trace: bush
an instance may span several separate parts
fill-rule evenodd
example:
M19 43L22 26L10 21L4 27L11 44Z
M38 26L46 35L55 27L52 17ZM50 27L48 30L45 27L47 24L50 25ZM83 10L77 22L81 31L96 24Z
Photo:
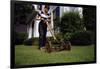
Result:
M24 40L23 44L26 45L32 45L34 42L34 38L32 38Z
M38 38L34 38L34 43L33 41L34 45L38 45L39 43L39 36Z
M65 36L62 38L66 41L69 41L70 40L73 33L66 33L62 36Z
M29 45L38 44L38 38L32 38L24 40L23 44L25 45Z
M63 34L68 33L72 33L78 30L82 30L83 28L82 21L81 23L82 19L80 17L79 12L67 12L65 13L64 13L61 19L61 31Z
M70 40L72 44L77 45L87 45L92 44L93 39L92 38L93 34L92 36L92 32L88 31L78 31L76 32L72 35L71 40Z
M27 37L27 33L22 33L14 32L14 44L18 45L23 43L23 42Z

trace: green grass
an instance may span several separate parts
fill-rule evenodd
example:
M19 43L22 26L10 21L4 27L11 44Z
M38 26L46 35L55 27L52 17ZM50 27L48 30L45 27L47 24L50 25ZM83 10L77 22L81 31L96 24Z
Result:
M42 64L57 63L63 63L78 62L83 62L96 61L94 59L95 55L93 54L95 54L94 49L94 45L88 46L72 46L72 47L71 51L66 51L56 52L48 53L41 51L36 48L39 46L31 46L17 45L15 48L15 64L18 65L25 65L38 64Z

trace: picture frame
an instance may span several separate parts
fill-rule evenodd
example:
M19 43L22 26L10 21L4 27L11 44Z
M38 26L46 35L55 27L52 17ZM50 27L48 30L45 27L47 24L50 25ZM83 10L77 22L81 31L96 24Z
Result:
M96 6L94 5L85 5L60 3L52 3L44 2L26 1L11 1L11 38L11 68L21 68L36 67L53 66L68 65L85 64L96 63ZM62 37L66 39L63 40L70 41L71 43L71 50L69 51L67 50L66 52L65 50L60 52L56 51L50 53L44 52L42 50L42 54L41 51L36 47L35 49L34 46L35 45L39 46L38 45L38 43L37 43L39 35L34 29L35 26L32 26L31 24L31 27L33 27L33 29L30 28L30 26L30 24L26 24L29 23L31 23L32 19L37 15L34 15L30 14L33 8L34 9L36 10L36 8L38 9L37 11L41 9L41 5L45 5L45 4L50 6L50 7L52 11L51 19L52 23L52 27L56 29L52 30L55 32L56 30L56 33L59 32L59 28L61 28L61 31L64 31L61 35L63 34L64 36L57 36L59 35L55 36L59 39L59 37L62 38ZM27 35L19 34L19 31L21 34L23 30L26 33L28 33ZM52 37L53 35L48 32L47 35L47 37ZM66 30L63 29L67 28L62 26L65 26L63 25L68 26L69 28ZM59 20L62 20L59 25L57 24ZM34 36L35 38L36 36L34 43L32 42ZM71 27L70 28L69 25L70 23L72 26L76 26L75 27ZM39 55L35 55L35 51L36 52L37 52L36 54L41 54ZM43 59L39 59L38 57L45 58ZM33 30L35 33L29 32ZM27 42L26 37L31 40L28 40ZM64 24L65 22L68 23L68 25ZM67 19L69 19L70 20L66 22ZM35 56L32 56L31 58L32 53ZM71 24L71 23L72 21L75 22ZM52 40L54 39L50 38L48 38ZM29 17L32 16L33 16L33 18ZM29 8L30 6L31 4L31 8ZM66 43L70 45L70 44L66 42ZM78 30L79 31L77 32L76 30ZM67 33L65 32L68 31L68 33ZM76 13L77 11L79 13ZM59 19L56 18L59 17ZM37 28L38 26L36 24ZM26 44L28 46L25 46ZM91 37L89 36L92 35ZM79 38L81 39L76 39ZM47 56L42 56L45 55ZM33 58L34 60L31 59ZM84 14L83 12L84 10ZM74 11L75 13L73 13ZM37 14L36 12L35 14ZM84 20L83 18L84 16ZM58 25L59 27L57 27ZM70 29L69 31L68 29ZM79 30L77 29L81 29ZM26 31L28 30L28 32ZM74 35L73 33L74 31ZM30 39L31 37L32 39ZM30 43L31 41L31 45ZM33 51L32 49L33 47ZM31 54L29 54L30 52ZM65 13L66 12L68 13ZM85 16L86 15L88 16ZM31 19L28 19L29 18ZM77 24L78 23L80 24ZM28 26L28 29L27 28ZM80 34L82 35L79 35ZM21 38L22 37L24 38ZM81 46L83 47L80 47ZM24 48L25 47L25 50ZM28 52L29 50L29 53ZM65 55L66 54L68 55ZM54 56L55 55L57 56ZM50 56L52 57L49 57Z

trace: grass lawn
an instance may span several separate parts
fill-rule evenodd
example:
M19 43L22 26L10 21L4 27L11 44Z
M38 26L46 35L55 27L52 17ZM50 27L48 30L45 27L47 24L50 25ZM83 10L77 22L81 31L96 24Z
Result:
M78 62L84 62L95 61L94 58L95 58L95 54L94 49L95 51L94 45L84 46L72 46L72 47L71 51L64 51L58 52L46 53L37 49L39 47L37 46L30 46L18 45L16 46L15 47L15 64L18 65L25 65L38 64L42 64L57 63L63 63Z

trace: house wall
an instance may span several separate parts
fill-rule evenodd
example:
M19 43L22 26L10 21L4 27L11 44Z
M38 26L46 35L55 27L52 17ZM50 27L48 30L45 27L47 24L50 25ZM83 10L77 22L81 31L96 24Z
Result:
M27 27L28 38L32 38L32 32L33 34L32 29L32 24L31 24L27 26L28 28Z

